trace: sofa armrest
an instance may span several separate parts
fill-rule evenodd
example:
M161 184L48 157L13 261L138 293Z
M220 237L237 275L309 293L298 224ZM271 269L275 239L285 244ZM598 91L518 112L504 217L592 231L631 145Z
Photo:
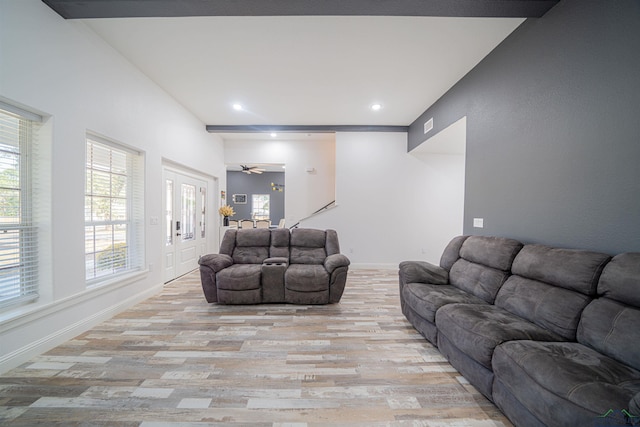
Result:
M327 256L324 262L324 266L327 271L331 274L335 270L340 267L346 267L350 265L350 261L345 255L341 254L334 254Z
M405 261L400 263L399 268L400 281L404 284L411 283L421 283L445 285L448 284L449 275L448 271L441 267L424 261Z
M261 267L262 303L281 303L285 302L285 290L284 281L285 273L289 265L287 257L271 257L264 260Z
M202 266L206 266L210 268L215 272L218 272L225 268L229 267L233 264L233 260L229 255L221 254L208 254L201 257L197 262Z

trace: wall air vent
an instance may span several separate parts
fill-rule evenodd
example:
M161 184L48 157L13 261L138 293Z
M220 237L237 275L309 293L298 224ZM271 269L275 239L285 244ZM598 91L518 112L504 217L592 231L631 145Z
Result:
M424 135L433 129L433 118L431 118L426 122L424 124Z

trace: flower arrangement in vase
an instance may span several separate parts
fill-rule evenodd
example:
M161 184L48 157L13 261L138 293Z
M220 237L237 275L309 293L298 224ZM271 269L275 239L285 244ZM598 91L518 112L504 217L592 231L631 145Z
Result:
M229 217L235 215L235 213L232 207L227 205L226 205L219 207L219 212L223 217L223 225L228 227L229 223Z

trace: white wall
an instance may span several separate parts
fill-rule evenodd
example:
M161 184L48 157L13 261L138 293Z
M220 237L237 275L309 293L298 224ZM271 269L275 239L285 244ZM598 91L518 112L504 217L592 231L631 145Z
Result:
M250 164L261 163L285 165L285 216L287 226L292 226L301 219L309 215L335 199L336 184L335 167L336 161L335 142L333 138L318 140L314 139L302 140L235 140L225 141L225 163L230 164ZM307 172L307 168L313 168L314 172Z
M161 216L161 166L163 158L210 176L210 194L226 186L222 141L216 136L207 133L203 124L125 60L80 22L64 20L39 0L1 0L0 5L0 96L52 116L48 120L51 156L51 223L42 225L42 231L51 230L51 273L42 276L43 295L37 303L16 310L0 312L0 372L73 336L131 304L162 289L161 264L162 233L159 225L149 225L149 216ZM144 151L146 158L146 261L149 271L126 283L89 291L85 290L84 269L84 174L85 134L89 130ZM209 223L217 226L218 215L212 215ZM211 248L217 246L217 238L211 238Z
M225 163L286 163L286 221L290 225L337 197L338 207L304 222L302 226L337 229L343 250L355 265L397 266L399 260L422 259L437 262L446 243L462 229L464 166L463 156L435 154L420 159L406 152L406 133L345 133L336 135L336 141L235 141L224 144L217 136L208 134L200 122L81 23L62 19L39 0L1 0L0 5L0 96L50 116L46 126L51 154L50 177L51 222L42 224L42 232L50 234L50 273L42 277L43 294L38 303L0 314L0 373L72 337L134 303L162 289L161 266L162 233L159 225L149 225L149 216L161 216L161 176L163 159L210 176L210 193L217 205L215 189L226 190ZM146 159L146 261L150 270L127 282L90 291L85 290L83 215L85 133L89 130L144 151ZM213 213L209 223L218 226L219 216ZM212 237L211 247L214 252L217 242ZM316 169L314 173L305 172L308 166ZM215 204L209 212L218 212Z
M395 268L402 260L424 260L438 264L443 249L451 238L462 233L464 193L464 154L440 154L432 153L418 157L407 153L407 135L403 133L339 133L336 138L337 176L337 207L302 223L303 227L337 229L340 240L341 251L349 257L355 267L373 266Z

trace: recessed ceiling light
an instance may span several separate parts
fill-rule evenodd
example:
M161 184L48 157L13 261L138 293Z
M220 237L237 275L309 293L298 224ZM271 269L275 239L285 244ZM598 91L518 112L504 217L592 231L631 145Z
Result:
M376 103L371 105L371 109L374 111L379 111L382 107L382 105L378 103Z
M243 106L242 105L238 103L234 103L233 105L233 109L237 111L239 111L243 110Z
M277 137L277 134L274 132L273 132L269 135L273 138Z

